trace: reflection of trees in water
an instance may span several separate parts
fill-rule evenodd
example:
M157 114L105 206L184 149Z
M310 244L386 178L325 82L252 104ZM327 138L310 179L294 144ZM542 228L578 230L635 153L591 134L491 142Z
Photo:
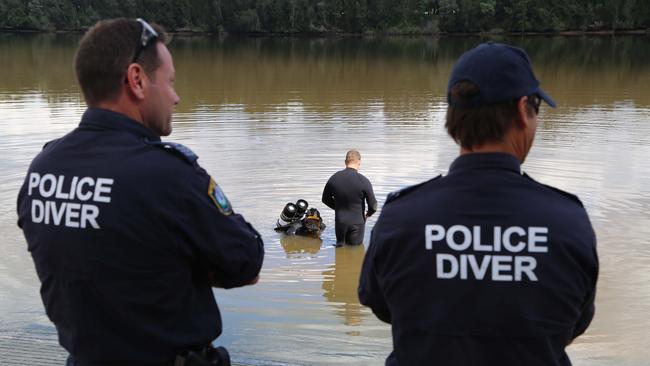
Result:
M214 38L204 37L188 38L178 37L170 44L176 64L177 78L176 85L182 100L177 111L184 112L195 110L197 106L218 108L225 104L241 104L246 112L254 113L272 111L289 103L298 103L307 110L322 114L338 110L348 105L356 106L379 102L385 112L425 111L430 107L431 97L444 97L448 75L452 65L461 53L488 38L484 37L410 38ZM568 100L558 100L577 107L599 103L612 103L620 100L622 95L633 97L638 105L650 105L647 93L640 93L650 81L650 39L646 36L606 37L508 37L496 36L491 39L519 45L527 49L545 88L563 93ZM48 100L63 91L76 91L71 61L80 35L26 35L0 34L0 93L6 94L27 89L43 92Z
M362 308L359 302L357 292L359 278L365 251L363 244L356 246L345 246L335 249L335 264L323 272L324 281L322 287L324 291L324 296L334 309L336 314L342 318L345 325L361 325L362 315L363 317Z
M74 76L73 65L73 57L80 35L59 35L45 34L41 35L27 34L0 34L0 93L30 90L43 92L47 100L53 103L58 101L56 94L63 92L77 92L78 90Z
M309 237L294 235L282 235L280 242L288 258L295 258L312 257L320 251L322 240L319 238Z
M452 65L461 53L487 39L483 37L418 38L332 39L274 38L243 39L228 37L219 41L204 39L185 39L174 45L176 53L189 55L178 62L177 69L185 72L202 73L201 77L185 78L193 81L191 85L180 83L200 98L213 94L216 101L244 104L248 112L264 112L291 101L301 103L305 109L321 113L329 113L348 104L364 105L369 101L381 101L385 111L421 110L429 108L430 99L417 96L444 96L449 72ZM640 81L650 79L650 43L648 37L629 36L625 37L496 37L498 41L511 43L524 47L530 54L544 87L564 92L571 97L570 104L581 106L593 104L596 97L608 103L616 101L632 88L644 89L646 84ZM186 61L204 64L199 66L184 65ZM642 100L640 104L650 104L650 100ZM203 74L203 70L214 71Z

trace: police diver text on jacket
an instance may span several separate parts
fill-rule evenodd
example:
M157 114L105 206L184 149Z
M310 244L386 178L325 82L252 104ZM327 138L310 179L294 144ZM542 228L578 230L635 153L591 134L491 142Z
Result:
M110 178L99 178L74 176L70 178L63 175L56 176L52 174L46 174L42 175L33 171L29 176L28 185L28 196L39 194L42 199L31 199L31 219L33 223L84 229L88 227L95 229L101 229L97 221L100 211L99 206L88 202L101 203L111 203L110 195L114 181Z
M495 281L519 282L525 279L529 281L538 281L535 271L537 264L536 258L529 255L514 255L518 253L548 253L548 227L528 227L512 226L508 227L494 226L491 231L492 243L488 244L482 243L482 227L477 225L470 228L464 225L454 225L448 228L436 224L425 226L425 250L433 250L434 246L445 244L451 250L458 253L465 251L471 247L474 252L499 253L508 253L513 255L484 255L466 254L436 253L436 278L441 279L457 279L466 280L471 277L477 280L489 279ZM489 233L483 236L488 237Z

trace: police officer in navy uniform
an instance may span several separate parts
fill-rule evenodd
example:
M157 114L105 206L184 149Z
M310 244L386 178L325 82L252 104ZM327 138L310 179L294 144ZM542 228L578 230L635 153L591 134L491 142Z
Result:
M564 348L586 330L594 314L594 300L598 270L595 235L586 212L576 196L538 182L520 171L533 142L541 100L555 108L553 100L540 88L525 50L501 44L486 43L466 52L453 67L448 87L447 131L460 146L460 155L451 165L448 174L389 195L373 231L360 278L359 295L361 302L371 308L378 318L392 325L393 351L386 360L386 365L571 365Z
M48 316L56 327L61 345L70 353L67 365L173 365L178 356L202 353L221 333L223 323L211 287L232 288L256 283L263 259L263 241L253 227L237 214L215 181L198 165L196 154L181 145L161 141L160 137L171 134L171 114L179 100L174 88L174 68L165 33L141 20L116 19L97 23L84 35L75 57L75 72L88 106L78 127L63 137L48 143L33 161L18 197L19 226L23 229L41 284L41 295Z

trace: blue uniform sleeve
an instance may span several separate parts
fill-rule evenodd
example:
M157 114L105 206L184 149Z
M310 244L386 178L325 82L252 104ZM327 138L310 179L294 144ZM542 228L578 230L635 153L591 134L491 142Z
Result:
M573 339L584 333L590 324L595 314L595 304L594 306L596 291L596 287L599 268L598 267L598 259L596 249L596 239L592 229L591 244L592 250L588 259L589 267L587 267L586 271L589 278L589 282L590 288L585 299L584 304L582 307L580 316L575 326L573 334Z
M371 308L374 314L381 320L387 323L391 324L391 313L379 283L381 274L379 265L380 239L378 227L379 221L373 229L368 250L364 258L360 278L358 290L358 294L361 304L365 305Z
M583 308L579 319L575 326L574 331L572 338L574 339L584 333L590 324L594 316L595 312L595 307L594 303L595 295L595 286L590 297L587 302Z
M190 248L186 248L193 259L201 263L213 278L213 284L226 288L238 287L251 283L258 275L262 266L264 254L263 241L258 232L240 215L233 212L231 206L224 209L224 205L214 198L213 186L214 182L203 169L197 168L189 182L188 192L185 202L185 211L182 216L184 221L182 225L192 229L186 230L189 236ZM231 204L217 186L220 195L219 199Z

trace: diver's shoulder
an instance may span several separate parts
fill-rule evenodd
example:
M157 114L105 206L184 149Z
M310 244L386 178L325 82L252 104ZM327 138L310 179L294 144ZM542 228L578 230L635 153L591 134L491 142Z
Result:
M366 183L370 183L370 180L363 174L357 171L357 175L361 180L362 182Z
M339 179L343 179L342 176L343 178L346 174L346 169L342 169L335 172L331 175L329 179L330 181L334 181Z
M384 205L388 205L390 203L408 196L414 194L414 193L423 189L434 183L442 177L442 175L439 175L431 179L420 183L415 185L409 186L399 190L389 193L387 197Z

